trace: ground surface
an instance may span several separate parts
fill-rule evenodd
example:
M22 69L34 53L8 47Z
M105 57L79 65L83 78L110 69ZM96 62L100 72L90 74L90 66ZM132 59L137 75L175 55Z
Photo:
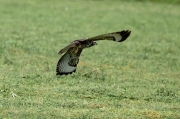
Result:
M179 4L173 4L152 2L116 1L78 1L74 2L53 0L49 1L37 0L26 1L18 0L14 1L6 0L8 1L0 0L0 117L5 118L62 118L157 118L180 118L180 41L179 37L180 25L180 8ZM75 39L90 37L109 32L119 31L121 30L131 30L132 34L125 42L121 43L106 41L99 41L97 46L84 50L81 56L77 72L71 75L59 77L55 75L56 64L60 57L57 52Z

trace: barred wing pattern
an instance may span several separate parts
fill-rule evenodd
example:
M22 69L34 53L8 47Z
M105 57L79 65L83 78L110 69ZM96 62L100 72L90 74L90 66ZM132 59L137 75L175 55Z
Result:
M73 48L70 49L62 56L58 62L56 70L56 75L70 74L76 71L76 68L79 61L79 57L82 51L83 50L80 50L76 53L71 53L73 52Z

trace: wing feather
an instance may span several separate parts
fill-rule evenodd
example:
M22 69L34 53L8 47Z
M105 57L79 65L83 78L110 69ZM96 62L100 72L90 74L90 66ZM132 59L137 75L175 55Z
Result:
M71 74L76 71L77 65L79 61L79 57L82 51L82 49L79 49L78 52L73 52L73 48L71 48L59 59L56 70L56 75L62 75L67 74L65 75L70 74Z
M129 36L131 32L132 31L126 30L122 30L124 31L115 32L101 35L86 39L89 40L93 41L104 40L111 40L119 42L121 42L127 39Z
M70 44L59 51L58 54L64 54L62 53L66 52L71 48L76 47L76 44L74 42L70 43Z

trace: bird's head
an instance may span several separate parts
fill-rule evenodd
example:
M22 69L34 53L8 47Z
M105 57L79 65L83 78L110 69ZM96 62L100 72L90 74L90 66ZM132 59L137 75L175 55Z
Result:
M87 48L90 47L95 46L93 45L97 45L98 44L94 41L86 40L86 43L85 44Z
M93 41L93 45L97 45L97 42Z

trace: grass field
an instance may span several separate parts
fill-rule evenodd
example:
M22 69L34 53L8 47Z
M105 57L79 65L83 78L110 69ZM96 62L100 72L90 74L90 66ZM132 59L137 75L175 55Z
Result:
M180 4L171 4L158 2L148 2L122 1L95 1L87 0L81 1L77 0L73 2L69 0L64 1L52 0L32 0L28 1L16 0L0 0L0 118L5 119L21 119L29 118L36 119L46 118L50 119L57 118L117 118L129 119L140 118L165 119L163 118L173 119L180 118L180 21ZM60 57L57 52L75 39L90 37L105 33L123 30L131 30L132 34L125 42L121 43L106 41L99 41L97 46L84 50L81 56L78 66L77 72L71 75L63 76L57 76L55 71L57 62Z

